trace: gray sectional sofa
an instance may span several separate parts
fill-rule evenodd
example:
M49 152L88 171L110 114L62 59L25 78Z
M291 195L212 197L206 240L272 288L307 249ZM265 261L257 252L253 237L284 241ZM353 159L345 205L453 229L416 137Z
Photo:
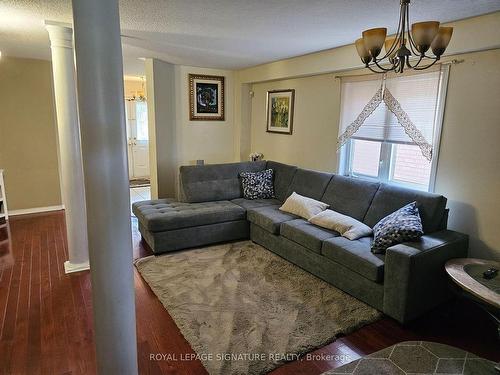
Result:
M171 199L136 202L132 209L138 219L140 232L155 254L215 243L248 238L293 263L403 323L413 319L447 300L449 292L444 266L447 259L467 256L468 239L466 235L446 229L448 212L445 197L438 195L322 172L308 170L272 161L261 161L199 166L184 166L180 168L181 202ZM330 230L318 227L299 217L278 210L282 202L293 192L328 203L331 209L352 217L372 227L382 218L410 202L417 201L425 234L420 241L400 244L390 247L384 255L373 254L370 250L371 237L351 241ZM267 168L274 169L275 199L247 200L243 198L238 174L244 171L259 171Z

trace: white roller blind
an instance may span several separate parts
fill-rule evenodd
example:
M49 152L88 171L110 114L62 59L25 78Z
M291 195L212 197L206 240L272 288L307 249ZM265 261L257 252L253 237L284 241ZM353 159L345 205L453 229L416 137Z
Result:
M343 79L341 87L341 102L340 135L345 134L350 125L352 130L347 133L351 138L409 144L422 143L422 139L416 143L415 131L409 131L412 125L417 129L428 144L432 145L434 137L434 132L438 109L441 78L441 70L434 70L409 75L387 77L384 83L380 76L375 76L362 79ZM379 106L363 121L359 121L360 114L380 88L385 88ZM353 124L359 126L356 131L352 132ZM397 113L400 119L395 115L393 111ZM373 110L373 101L370 106ZM402 123L406 124L405 128ZM412 134L411 138L408 133Z
M400 104L401 107L408 116L412 122L428 142L432 144L434 133L436 115L438 107L438 94L441 74L440 71L429 72L395 78L388 78L386 81L386 88ZM390 130L385 139L394 142L412 142L392 112L388 110L388 121L386 125Z
M342 79L341 90L341 103L340 130L339 134L343 134L346 130L348 126L352 124L381 87L382 83L381 77L369 80L353 81L349 81ZM373 135L369 133L374 133L372 129L382 128L385 124L385 115L386 109L380 104L377 109L363 122L362 127L366 127L365 133L370 140Z

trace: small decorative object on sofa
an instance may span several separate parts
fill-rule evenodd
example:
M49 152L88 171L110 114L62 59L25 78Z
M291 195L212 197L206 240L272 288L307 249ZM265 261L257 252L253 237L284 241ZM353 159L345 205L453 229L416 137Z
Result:
M424 234L420 217L416 202L413 202L403 207L380 220L373 228L374 236L374 240L371 247L372 252L376 254L385 253L386 249L396 244L408 241L416 241Z
M219 76L189 74L190 114L190 120L211 121L224 121L224 76Z
M249 155L250 161L254 161L252 162L263 160L264 156L262 153L254 152Z
M314 216L327 209L329 205L311 198L306 197L293 192L286 200L284 204L279 208L279 210L299 216L304 218L307 220L311 219Z
M295 89L288 89L286 90L276 90L267 92L267 132L286 134L292 134L293 128L293 120Z
M350 240L354 240L371 235L373 230L365 224L349 216L341 214L332 210L328 209L321 212L309 219L310 224L311 223L327 229L333 230L339 233L344 237Z
M244 198L252 200L259 199L269 199L274 198L273 175L273 169L265 169L267 170L256 172L244 172L240 173L240 175L243 193Z

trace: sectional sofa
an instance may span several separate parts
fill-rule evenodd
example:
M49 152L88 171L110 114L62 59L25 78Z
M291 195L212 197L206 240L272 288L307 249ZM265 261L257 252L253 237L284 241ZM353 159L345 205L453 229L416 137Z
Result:
M259 161L200 166L184 166L180 168L180 200L166 199L140 202L133 204L133 211L137 218L140 232L155 254L215 243L248 238L291 262L403 323L410 321L447 300L449 292L444 265L449 258L467 257L468 239L466 235L446 229L448 213L444 196L391 186L386 184L304 169L272 161ZM334 210L363 222L372 227L382 218L410 202L417 201L425 233L420 241L404 243L390 247L384 256L370 252L370 237L351 241L330 230L318 227L299 217L280 211L279 207L292 192L325 202ZM248 200L243 198L238 174L244 171L260 171L268 168L274 169L275 199Z

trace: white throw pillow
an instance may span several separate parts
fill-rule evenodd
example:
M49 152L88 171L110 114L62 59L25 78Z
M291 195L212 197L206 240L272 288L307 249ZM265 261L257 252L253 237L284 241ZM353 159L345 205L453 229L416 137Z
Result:
M335 211L329 209L321 212L309 219L311 223L319 226L325 228L339 232L342 236L351 240L355 240L372 234L372 229L363 223L349 216L341 214Z
M279 210L300 216L308 220L319 213L327 209L329 206L328 204L306 197L293 192L286 200Z

